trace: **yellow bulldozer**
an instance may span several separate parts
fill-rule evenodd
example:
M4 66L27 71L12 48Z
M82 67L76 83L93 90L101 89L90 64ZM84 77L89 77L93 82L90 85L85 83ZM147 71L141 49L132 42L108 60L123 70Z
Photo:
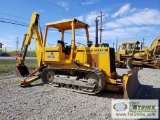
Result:
M88 94L96 94L105 89L112 91L118 91L116 92L124 91L124 98L134 98L140 85L137 77L138 69L133 69L123 76L117 75L115 64L115 53L113 48L108 47L101 45L92 46L89 37L88 29L89 25L76 19L63 20L55 22L47 23L45 31L44 38L42 36L42 32L38 29L39 15L37 12L33 12L28 29L25 35L22 45L21 52L21 56L16 58L16 74L23 77L20 84L22 87L26 87L30 85L34 81L38 79L42 79L43 84L51 84L55 85L76 91ZM25 58L28 46L30 45L33 36L35 42L37 59L38 67L37 69L30 73L28 69L25 65ZM61 36L58 40L53 37L53 41L57 41L56 45L47 45L47 36L50 28L54 28L59 32ZM80 29L85 31L86 35L85 34L87 44L86 45L78 43L76 46L76 38L75 40L76 31ZM70 45L65 45L65 32L69 30L71 31L71 39Z
M139 44L141 42L137 41L128 41L126 42L120 42L120 43L117 50L115 54L116 66L117 67L126 67L128 57L129 58L134 58L134 55L139 52L140 49ZM137 60L142 60L142 58L136 57Z
M151 48L143 47L143 49L139 47L140 43L139 41L133 41L121 42L119 45L118 50L117 50L115 55L116 61L116 67L126 67L127 65L127 63L131 64L133 67L145 67L156 68L160 68L160 37L157 37L152 43L150 47ZM129 62L127 62L128 60Z

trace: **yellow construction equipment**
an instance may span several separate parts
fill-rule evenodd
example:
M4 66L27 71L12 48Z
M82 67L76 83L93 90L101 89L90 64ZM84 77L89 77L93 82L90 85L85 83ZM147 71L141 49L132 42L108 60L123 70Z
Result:
M125 42L121 42L115 55L116 57L116 66L118 67L122 67L122 66L126 67L127 63L127 60L130 60L132 65L138 67L136 66L141 67L147 67L156 68L160 68L160 37L159 37L155 39L152 43L150 47L150 48L145 47L142 49L141 50L139 46L138 46L140 42L138 41Z
M115 54L116 64L117 67L126 67L127 59L130 58L134 58L135 53L138 53L140 49L139 44L141 42L137 41L129 41L125 42L120 42L119 47L118 45L118 49ZM142 58L137 57L134 59L141 60L142 60Z
M126 74L122 76L117 75L115 64L115 54L114 49L109 47L105 47L102 45L95 47L89 44L93 43L89 40L88 25L76 19L71 19L54 22L46 24L45 34L43 39L42 32L38 30L38 21L39 15L36 11L32 15L28 30L24 38L21 51L21 57L17 57L17 61L16 68L17 74L26 78L21 80L21 86L27 87L32 82L40 78L42 79L43 83L48 84L48 83L56 85L63 87L70 88L75 91L90 94L95 94L105 89L113 91L118 91L116 92L124 91L124 98L134 98L137 91L140 86L140 84L137 78L138 69L132 69ZM26 66L24 65L25 57L27 50L29 44L33 35L36 47L36 51L38 68L30 74ZM57 44L52 46L46 46L47 36L50 28L56 29L61 35L60 39L56 40L53 36L53 41L57 41ZM86 38L87 46L79 43L80 44L76 45L75 37L77 29L84 30L86 34ZM65 45L65 33L67 30L71 30L71 45Z

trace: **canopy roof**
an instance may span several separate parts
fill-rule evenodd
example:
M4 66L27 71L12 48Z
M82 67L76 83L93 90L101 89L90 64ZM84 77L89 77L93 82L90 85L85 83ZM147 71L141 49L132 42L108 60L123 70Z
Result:
M82 22L76 19L69 19L67 20L62 20L55 22L48 23L47 22L46 27L51 27L55 28L59 30L65 30L63 31L67 30L71 30L72 28L71 23L74 22L75 24L75 29L84 28L89 27L89 25Z

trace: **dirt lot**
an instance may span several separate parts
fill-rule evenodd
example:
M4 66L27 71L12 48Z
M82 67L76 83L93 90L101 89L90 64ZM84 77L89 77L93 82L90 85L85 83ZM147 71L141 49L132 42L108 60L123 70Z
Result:
M41 80L39 80L35 83L34 83L32 87L24 88L18 87L20 78L16 77L12 71L8 73L4 73L0 75L0 119L3 120L60 120L77 120L75 119L82 120L86 119L91 120L98 120L111 119L111 99L123 98L123 94L108 92L110 91L104 91L97 95L89 95L77 93L72 91L47 85L42 84ZM145 69L139 71L138 75L140 83L145 85L143 92L141 95L141 99L160 99L160 70L150 69L145 68ZM118 73L121 74L126 73L127 69L117 69Z

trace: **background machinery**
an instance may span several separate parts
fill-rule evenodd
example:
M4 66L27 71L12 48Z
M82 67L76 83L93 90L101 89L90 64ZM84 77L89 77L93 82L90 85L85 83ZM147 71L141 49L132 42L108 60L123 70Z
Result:
M152 68L160 68L160 37L159 37L154 40L153 41L150 47L151 48L144 47L144 49L135 54L135 57L139 57L143 58L140 62L138 61L133 61L132 59L132 65L135 66L149 67Z
M134 56L134 55L139 52L140 49L139 44L141 42L137 41L128 41L126 42L120 42L119 47L118 45L118 49L115 54L116 64L117 67L126 67L127 59L130 58L136 59L138 61L143 59L140 57L135 56L137 57Z
M36 11L32 15L28 29L27 33L25 35L22 46L21 51L21 56L16 58L17 61L16 66L16 74L25 77L21 81L21 86L27 87L32 82L40 78L42 79L43 83L51 83L60 87L65 87L69 89L70 88L75 91L90 94L95 94L105 89L113 91L124 91L124 98L133 98L137 91L140 86L140 84L137 78L138 69L132 69L129 73L122 76L117 75L115 64L115 53L113 48L100 46L96 45L97 47L90 45L91 41L89 39L88 29L88 25L76 19L72 19L59 21L46 24L45 34L43 39L42 32L38 30L38 23L39 15ZM27 49L30 44L33 35L35 43L38 67L37 69L30 73L26 66L24 65ZM53 41L57 41L57 44L53 46L46 46L47 36L50 28L53 28L60 32L60 39L55 40L53 36ZM86 36L87 46L79 43L80 44L76 45L75 40L75 32L79 29L85 30ZM65 32L69 30L71 31L71 45L65 45Z
M121 67L124 66L126 67L127 60L129 60L133 66L143 67L160 68L160 37L159 37L155 39L152 43L150 47L150 48L145 47L142 49L141 50L139 46L138 46L140 42L139 41L125 42L121 42L117 51L115 55L116 55L116 63L117 67Z

